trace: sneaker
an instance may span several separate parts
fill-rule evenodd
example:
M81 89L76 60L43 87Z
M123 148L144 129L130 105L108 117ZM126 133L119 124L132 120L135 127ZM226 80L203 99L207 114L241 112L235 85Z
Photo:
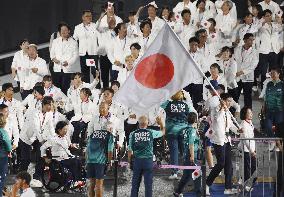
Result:
M43 185L41 181L35 179L31 179L33 180L30 182L30 186L35 188L39 188L44 186Z
M234 189L225 189L224 194L226 195L237 194L238 192L238 190L233 188Z
M276 143L274 142L270 142L269 145L269 151L273 151L276 146Z
M77 181L74 183L74 187L80 187L84 185L84 182L82 181Z
M258 87L257 86L253 86L252 89L255 93L256 92L258 91Z
M253 188L248 186L245 186L245 190L246 192L250 192L253 191Z
M210 196L210 190L209 192L210 189L208 185L206 185L206 196Z
M172 180L177 180L178 178L177 174L173 174L169 176L169 179Z
M179 194L175 192L173 193L174 197L183 197L183 194Z

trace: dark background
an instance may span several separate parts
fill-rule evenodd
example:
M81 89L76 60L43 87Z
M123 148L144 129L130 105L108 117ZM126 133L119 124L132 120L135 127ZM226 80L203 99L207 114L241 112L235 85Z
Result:
M58 23L62 21L67 22L74 30L74 26L81 22L81 12L85 9L89 9L93 11L94 15L94 20L96 21L102 11L102 8L106 1L104 0L2 0L0 3L0 11L1 15L0 20L1 27L0 32L0 54L13 51L18 49L20 40L27 37L31 43L40 44L48 42L51 34L55 31ZM153 0L114 0L116 7L116 12L122 19L126 18L129 11L137 10L141 5L145 5ZM12 61L12 57L0 60L0 75L2 75L10 73L10 66ZM167 4L172 9L180 0L155 0L159 8ZM246 0L234 0L237 6L239 16L243 15L245 9L244 8ZM48 60L48 49L43 49L39 51L40 56L47 60ZM141 18L147 14L144 11Z

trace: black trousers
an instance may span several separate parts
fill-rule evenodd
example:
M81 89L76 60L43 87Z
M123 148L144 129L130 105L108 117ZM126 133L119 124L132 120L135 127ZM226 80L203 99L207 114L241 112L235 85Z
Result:
M284 186L283 188L284 180L284 173L283 175L284 165L283 161L284 157L284 152L282 151L278 151L280 152L277 152L278 163L277 166L278 164L277 179L277 185L274 186L276 186L275 191L275 195L276 193L276 189L277 191L277 195L274 196L278 197L283 197L284 195ZM282 192L282 196L281 195Z
M232 189L232 177L233 173L232 160L231 146L230 143L227 143L222 146L220 145L213 144L215 154L217 161L217 162L215 165L207 178L206 183L210 187L213 183L216 177L218 177L220 172L224 169L225 179L225 189Z
M80 143L82 144L85 140L86 131L88 126L88 123L83 122L79 121L73 121L72 124L74 128L74 130L71 141L72 143L76 143L76 144ZM81 137L80 139L80 135L81 133Z
M235 102L239 101L238 100L238 96L237 98L238 95L238 91L237 88L229 89L228 87L228 94L230 94Z
M128 124L127 121L128 119L124 121L124 127L126 140L125 143L129 144L129 139L130 133L137 129L138 127L138 123L134 124Z
M28 169L28 167L32 159L31 160L31 155L32 149L33 147L36 166L35 167L35 172L33 176L33 179L41 180L42 174L42 169L43 161L42 161L40 148L41 146L40 142L37 140L31 145L26 144L26 143L21 140L20 139L19 144L21 157L20 167L20 171L27 171Z
M267 70L269 70L274 67L278 67L277 65L278 55L276 53L272 52L268 53L270 54L264 54L260 53L259 56L259 61L258 65L255 70L255 84L253 85L257 85L256 83L256 79L260 74L261 76L261 89L263 86L263 82L265 81L266 77Z
M105 88L109 87L110 78L110 74L112 66L112 64L109 60L107 56L100 56L100 69L101 77L103 85L103 88Z
M81 171L80 166L81 168L80 161L81 160L74 158L69 158L71 159L66 159L59 162L66 168L69 169L72 174L74 177L74 181L78 181L81 180Z
M250 155L248 152L245 152L244 155L244 181L248 180L255 171L256 169L256 158L251 156Z
M252 92L253 82L244 82L240 81L238 82L237 95L237 101L235 102L238 102L241 94L242 89L243 89L244 101L244 106L246 106L250 108L252 108Z
M98 67L98 55L90 55L86 54L85 56L80 56L81 73L83 74L82 80L87 83L90 83L90 72L91 70L91 74L95 77L96 70ZM95 61L96 66L92 66L92 67L86 65L86 59L94 59Z
M64 94L67 94L67 92L70 86L71 81L71 77L72 73L56 72L54 72L53 77L53 81L54 85L61 89Z
M197 103L202 101L203 99L203 84L190 84L183 89L188 92L190 94L193 104L194 108L197 109L198 109L198 107Z

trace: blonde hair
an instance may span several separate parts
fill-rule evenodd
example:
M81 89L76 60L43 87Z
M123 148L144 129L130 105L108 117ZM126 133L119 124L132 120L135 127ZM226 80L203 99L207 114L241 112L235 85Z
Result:
M0 113L0 128L4 128L6 124L6 116L5 118L4 114Z
M135 58L131 55L129 55L125 57L125 62L127 62L132 59L133 61L134 59Z
M4 91L0 91L0 99L4 97L5 93Z
M180 91L179 91L170 98L175 101L183 100L184 99L184 95L181 89Z

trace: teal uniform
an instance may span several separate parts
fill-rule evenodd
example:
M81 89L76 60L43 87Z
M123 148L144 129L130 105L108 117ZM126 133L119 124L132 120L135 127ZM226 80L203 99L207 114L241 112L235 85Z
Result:
M165 110L166 114L166 135L174 135L176 136L182 134L181 132L188 126L187 119L188 113L189 115L190 110L188 106L185 102L181 101L167 101L160 106Z
M112 152L114 147L114 139L113 135L109 132L105 130L95 130L97 131L93 131L88 140L87 149L87 156L86 163L90 163L105 164L107 161L107 152Z
M129 142L129 150L133 151L134 158L152 158L153 156L153 139L162 137L162 132L160 131L149 129L139 129L130 133Z

